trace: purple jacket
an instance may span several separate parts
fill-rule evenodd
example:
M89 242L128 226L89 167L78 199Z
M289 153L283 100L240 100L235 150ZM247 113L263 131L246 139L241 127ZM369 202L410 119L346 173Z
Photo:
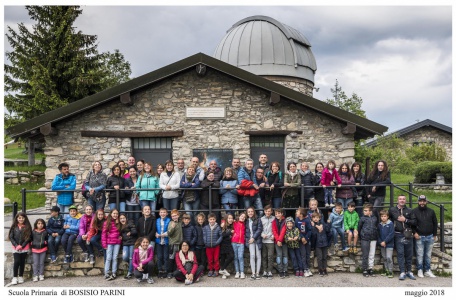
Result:
M135 271L141 262L144 267L148 263L153 260L154 253L152 245L149 245L148 249L147 250L147 257L145 260L141 261L139 259L139 249L137 248L134 249L134 251L132 259L132 264Z
M101 236L102 243L102 247L106 249L109 244L121 244L121 235L120 231L116 228L115 220L111 220L111 227L109 231L107 231L107 222L103 223L103 228Z
M81 236L87 234L89 231L92 219L96 216L95 215L93 212L92 215L90 218L90 220L88 220L89 217L85 214L80 218L79 227L79 236Z
M321 184L326 186L331 187L331 181L332 181L336 180L338 185L342 183L337 170L335 169L332 170L332 175L327 168L324 168L323 172L322 170Z

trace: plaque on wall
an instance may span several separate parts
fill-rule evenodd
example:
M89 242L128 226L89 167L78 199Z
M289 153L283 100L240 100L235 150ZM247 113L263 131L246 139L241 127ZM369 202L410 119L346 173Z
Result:
M218 119L225 118L226 116L226 108L225 106L221 106L219 107L186 107L186 118L199 119Z
M193 149L193 156L199 158L200 163L200 167L204 167L208 168L210 161L215 160L217 164L223 171L226 167L232 167L233 149Z

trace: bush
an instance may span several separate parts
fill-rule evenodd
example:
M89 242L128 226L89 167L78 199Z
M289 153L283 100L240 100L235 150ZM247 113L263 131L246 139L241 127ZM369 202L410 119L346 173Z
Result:
M436 174L441 172L445 178L445 183L452 183L452 162L443 162L427 161L421 163L416 166L415 173L415 183L422 183L426 184L435 182Z

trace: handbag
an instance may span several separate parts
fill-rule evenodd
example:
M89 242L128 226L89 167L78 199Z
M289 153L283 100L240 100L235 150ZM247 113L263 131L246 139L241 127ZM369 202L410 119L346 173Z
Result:
M407 239L411 239L413 237L413 233L412 229L407 227L408 228L404 227L403 233L405 238Z
M86 182L84 181L81 186L81 192L83 197L87 200L88 200L88 194L87 196L88 191L86 189L85 184Z

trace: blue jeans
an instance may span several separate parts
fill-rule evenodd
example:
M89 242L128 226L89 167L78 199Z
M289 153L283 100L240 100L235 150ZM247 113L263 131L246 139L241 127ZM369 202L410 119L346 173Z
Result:
M153 200L155 201L149 200L140 200L141 211L145 206L149 206L151 210L151 214L152 213L156 210L156 207L157 201Z
M122 259L123 261L128 262L129 262L129 265L128 272L132 274L133 272L132 258L134 250L134 245L129 245L131 246L123 246Z
M348 203L353 201L353 198L346 198L348 199L341 198L337 198L336 201L337 202L341 203L343 207L344 210L346 210L348 206Z
M235 271L238 273L244 272L244 244L236 243L232 243L232 245L234 252L234 259Z
M331 227L332 234L333 240L333 241L334 246L338 241L338 234L340 237L341 241L342 249L345 249L346 247L345 237L343 228L342 227L338 228Z
M287 271L288 259L288 249L286 244L284 243L283 242L282 246L277 246L279 245L275 244L276 256L276 261L279 272L285 272Z
M157 261L158 271L162 271L167 272L169 267L169 245L167 244L163 244L156 243L155 248L155 255L156 253Z
M105 275L108 274L110 267L112 263L112 270L111 274L115 274L117 270L117 256L119 252L121 244L110 244L107 246L106 253L106 258L104 272L105 270Z
M165 207L168 211L169 212L174 209L177 209L179 197L175 197L177 198L163 198L163 207Z
M258 195L252 197L248 197L244 196L243 198L245 210L251 206L253 206L254 207L256 211L258 216L261 217L263 214L263 206L259 194L256 194Z
M310 242L308 242L305 244L304 245L301 241L299 244L300 246L299 250L300 248L301 257L303 265L304 270L309 270L309 269L311 265L310 259L310 255L311 249Z
M58 203L57 204L57 205L60 209L60 213L69 213L69 207L72 205L62 205Z
M333 204L334 200L333 199L332 193L334 189L335 188L326 187L328 188L324 188L324 198L325 204Z
M278 197L279 198L272 198L272 203L273 209L278 208L282 207L281 206L282 198Z
M189 214L191 219L192 225L194 222L194 217L192 217L197 215L200 204L200 200L197 196L195 200L195 201L190 203L186 203L188 202L184 200L183 202L184 208L187 214ZM192 211L189 210L194 210Z
M97 202L90 198L88 200L89 205L91 205L92 206L94 211L98 210L99 209L103 209L103 211L106 203L106 199L105 196L103 196L101 201Z
M432 234L431 235L425 236L420 236L420 239L416 240L415 239L416 245L416 259L417 269L419 270L423 270L423 263L424 265L424 272L429 271L431 266L430 267L431 259L432 249L434 242L434 238Z
M293 266L294 271L297 271L304 270L301 254L299 248L288 248L288 253L291 258Z
M48 246L50 254L56 256L57 253L60 245L62 236L60 235L54 237L51 235L49 235L48 240Z
M109 203L108 205L111 212L114 209L118 209L119 211L119 213L125 213L126 203L124 202L119 202L119 209L116 204L117 203Z
M397 255L397 262L401 273L406 273L412 271L412 267L413 245L413 239L405 240L403 233L395 233L394 238L394 245L396 249Z
M234 216L234 210L237 209L237 203L224 203L226 204L222 204L222 205L225 210L226 214L230 214Z
M126 211L130 211L127 214L127 220L133 220L134 224L137 224L141 214L141 206L139 205L130 205L126 204Z
M72 249L75 239L76 241L77 235L78 234L74 234L64 233L61 240L63 246L65 251L65 255L72 255Z

